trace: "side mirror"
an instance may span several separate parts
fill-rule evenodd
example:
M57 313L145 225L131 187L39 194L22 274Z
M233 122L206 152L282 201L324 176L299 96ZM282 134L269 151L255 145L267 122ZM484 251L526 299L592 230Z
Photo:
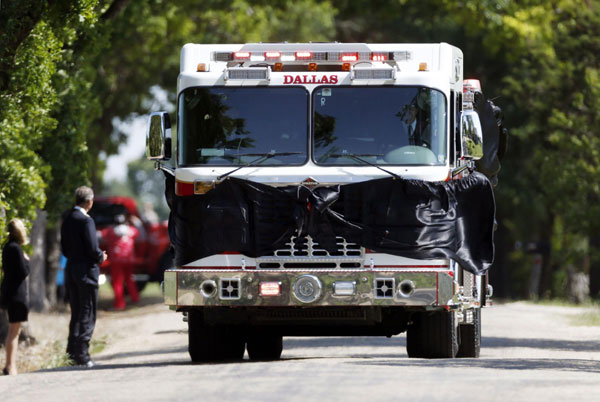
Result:
M171 127L169 115L167 112L155 112L150 115L148 122L148 128L146 138L146 156L148 160L169 160L171 157Z
M483 156L483 132L479 116L474 110L464 110L461 115L461 134L462 156L474 160L480 160Z

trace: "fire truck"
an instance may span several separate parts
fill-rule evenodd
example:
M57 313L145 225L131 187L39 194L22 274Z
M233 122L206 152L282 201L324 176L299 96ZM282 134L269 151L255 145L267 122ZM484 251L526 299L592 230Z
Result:
M490 304L492 289L486 277L493 260L495 209L492 184L475 166L486 157L486 128L498 131L497 121L486 113L478 80L463 81L463 53L450 44L372 44L334 43L186 44L182 50L177 95L175 163L165 164L171 157L171 119L165 111L149 115L146 154L165 175L167 201L171 209L169 233L174 252L174 267L165 271L163 289L165 304L184 315L189 327L189 351L192 361L238 360L247 352L251 360L273 360L281 358L284 336L391 336L406 332L408 357L421 358L479 357L481 333L481 308Z

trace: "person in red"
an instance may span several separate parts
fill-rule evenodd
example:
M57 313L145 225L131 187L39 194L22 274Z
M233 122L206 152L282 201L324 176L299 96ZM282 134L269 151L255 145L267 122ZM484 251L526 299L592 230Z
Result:
M109 234L112 238L109 244L112 244L112 249L108 251L110 266L110 271L114 296L114 306L115 310L121 310L125 309L126 305L124 294L124 285L125 285L133 303L139 302L139 294L135 283L133 279L133 270L135 263L135 239L139 234L138 230L124 215L119 215L117 218L118 225L113 227Z

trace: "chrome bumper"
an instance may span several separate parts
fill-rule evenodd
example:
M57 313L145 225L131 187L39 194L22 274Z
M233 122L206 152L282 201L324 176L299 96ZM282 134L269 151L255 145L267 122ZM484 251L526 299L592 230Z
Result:
M186 269L179 268L165 271L164 282L164 290L165 304L177 309L182 307L203 306L446 306L454 304L456 297L452 271L444 270L394 269L320 270L220 270ZM280 294L275 296L260 295L260 286L262 282L280 283Z

